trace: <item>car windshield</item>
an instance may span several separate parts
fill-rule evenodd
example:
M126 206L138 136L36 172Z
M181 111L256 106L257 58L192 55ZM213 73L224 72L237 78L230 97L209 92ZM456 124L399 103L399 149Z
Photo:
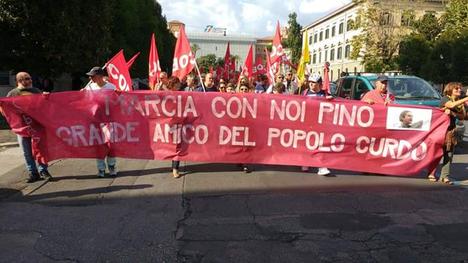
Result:
M390 93L394 95L398 99L440 99L440 96L437 91L430 86L427 82L419 78L413 77L406 77L398 78L400 77L389 78L389 86L388 86ZM371 80L372 84L375 88L375 80Z

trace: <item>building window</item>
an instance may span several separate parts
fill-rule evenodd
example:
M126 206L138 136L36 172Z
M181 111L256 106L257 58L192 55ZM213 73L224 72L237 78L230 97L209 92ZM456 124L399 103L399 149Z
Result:
M325 39L328 39L329 37L329 29L326 29L325 34Z
M334 37L335 35L335 27L336 29L335 25L334 25L331 30L331 37Z
M345 53L344 57L347 58L349 57L350 53L350 45L346 45L345 48Z
M335 50L333 47L330 51L330 61L333 61L335 57Z
M392 21L392 17L390 13L387 11L385 11L381 14L380 19L380 24L381 26L390 25Z
M351 19L350 18L347 22L347 31L350 31L354 29L354 21Z
M317 43L317 34L318 33L314 34L314 43Z
M317 57L315 52L313 55L313 62L312 60L313 64L316 64L316 59Z
M344 29L343 27L344 27L343 23L342 21L339 25L339 30L338 34L342 34Z
M309 43L313 43L312 40L312 36L309 36Z
M342 59L342 47L338 47L337 52L337 58L338 60Z
M322 41L323 39L323 31L321 31L319 35L319 41Z
M328 55L328 50L325 50L324 60L326 63Z
M322 59L322 54L323 53L319 52L318 61L319 65L321 63Z
M360 28L361 24L361 18L358 14L358 16L356 16L354 26L355 26L355 30L356 29Z
M401 17L401 25L404 26L412 26L415 19L415 15L413 10L404 10Z

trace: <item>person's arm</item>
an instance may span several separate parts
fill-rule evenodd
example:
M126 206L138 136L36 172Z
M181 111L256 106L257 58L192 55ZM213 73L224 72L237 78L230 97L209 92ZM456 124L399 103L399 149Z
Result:
M468 101L468 97L464 97L466 98L460 99L458 100L453 102L451 101L446 102L444 105L445 108L452 109L458 106L463 104Z
M365 102L371 105L375 103L375 101L369 97L371 96L367 95L371 93L369 92L368 92L362 97L361 101Z

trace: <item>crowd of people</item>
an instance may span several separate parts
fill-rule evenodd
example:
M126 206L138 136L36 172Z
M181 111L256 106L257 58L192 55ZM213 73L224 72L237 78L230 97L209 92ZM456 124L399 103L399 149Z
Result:
M153 89L163 91L215 92L234 93L260 93L294 95L312 97L324 97L329 100L334 98L322 88L322 78L319 74L306 75L303 81L299 81L293 71L287 71L286 74L278 73L271 84L266 75L258 75L256 79L241 76L238 80L232 79L217 78L211 73L204 74L200 79L194 75L189 75L181 80L174 76L170 76L165 72L161 72L159 76L159 82ZM448 128L443 150L443 160L441 173L439 178L436 177L436 170L431 171L428 176L429 180L434 181L439 180L448 184L454 184L450 177L450 168L453 156L454 148L457 143L455 131L455 121L467 118L467 113L465 107L468 97L461 97L462 83L452 82L445 86L440 107L450 118L450 124ZM23 151L27 169L29 173L28 182L33 182L42 178L50 180L52 177L47 169L47 164L39 163L38 169L31 150L31 138L18 136L18 141ZM388 76L380 75L377 79L375 89L364 94L361 101L371 104L381 104L388 105L394 103L395 98L388 90ZM104 70L99 67L94 67L86 74L90 81L82 90L96 91L106 89L116 90L115 86L107 81ZM29 74L25 72L21 72L16 75L17 87L9 92L7 96L14 96L35 94L42 92L32 86L32 80ZM105 158L97 160L98 177L106 177L106 167L110 176L117 177L116 159L110 155ZM179 160L172 160L172 175L176 178L181 177ZM326 167L319 167L317 174L322 175L327 175L331 173ZM246 164L238 164L245 173L251 171ZM302 171L307 172L310 167L302 167ZM407 114L399 118L405 118Z

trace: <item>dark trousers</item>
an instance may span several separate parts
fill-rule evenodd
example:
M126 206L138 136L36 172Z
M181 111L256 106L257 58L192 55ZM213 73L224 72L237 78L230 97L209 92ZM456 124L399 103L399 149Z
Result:
M172 163L172 167L173 169L177 169L178 170L180 165L180 161L177 161L173 160Z

